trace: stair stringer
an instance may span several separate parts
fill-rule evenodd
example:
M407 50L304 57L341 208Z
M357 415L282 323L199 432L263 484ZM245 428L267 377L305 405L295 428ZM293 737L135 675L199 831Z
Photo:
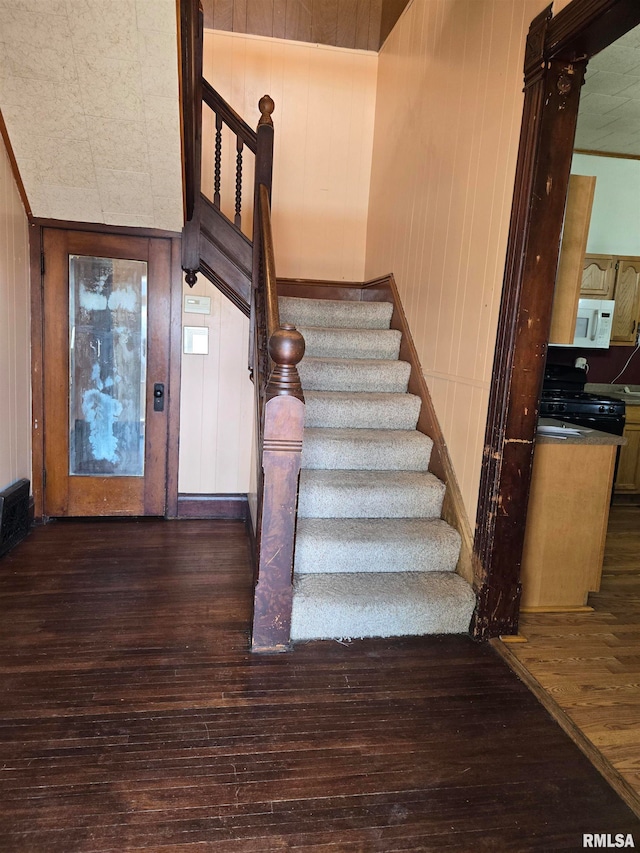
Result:
M251 278L253 243L223 214L203 195L201 195L199 244L200 260L199 270L229 299L247 316L250 312Z

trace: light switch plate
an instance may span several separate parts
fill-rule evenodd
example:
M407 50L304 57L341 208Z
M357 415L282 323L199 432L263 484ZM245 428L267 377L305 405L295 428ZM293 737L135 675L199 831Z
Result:
M205 296L199 296L188 294L184 296L184 312L187 313L206 314L207 315L211 313L211 297Z
M200 354L207 355L209 351L209 329L205 326L198 326L196 327L188 326L183 327L183 354Z

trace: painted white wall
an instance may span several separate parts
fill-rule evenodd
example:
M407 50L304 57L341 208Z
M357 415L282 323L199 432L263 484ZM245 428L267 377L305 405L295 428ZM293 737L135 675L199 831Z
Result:
M258 100L268 92L275 100L273 226L278 276L361 281L364 277L366 235L376 84L377 54L240 34L205 31L204 68L207 79L248 123L255 127L259 117ZM209 355L183 355L182 368L179 492L187 493L250 493L251 455L253 436L253 387L247 372L248 320L201 276L193 292L212 296L212 315L183 314L183 325L209 326ZM223 146L223 173L231 179L223 184L222 209L233 218L235 182L235 141L226 137ZM212 192L214 133L209 110L203 110L203 188ZM250 155L246 156L244 171L243 229L250 234L253 175Z
M2 404L2 417L0 421L0 490L23 477L30 478L31 474L30 293L29 258L29 239L27 218L14 179L4 145L0 136L0 400Z
M196 494L247 493L250 487L251 457L254 427L254 387L249 378L247 364L248 356L249 320L201 274L192 290L184 283L183 295L201 295L211 297L211 314L182 313L183 326L206 327L209 335L208 354L182 354L179 472L179 492Z
M574 154L571 171L575 174L596 176L596 185L586 252L593 254L606 254L640 256L640 161L627 159L577 154Z
M409 6L385 43L379 57L374 146L368 222L366 278L394 272L423 369L462 490L465 505L472 524L475 518L489 393L523 103L523 61L525 41L530 22L546 6L544 0L422 0Z
M273 228L278 276L285 277L320 278L338 280L363 280L364 271L378 55L374 53L242 34L206 30L204 38L204 75L252 128L259 120L258 101L267 92L275 101L274 128ZM213 129L208 109L203 110L203 186L212 186ZM249 166L244 179L246 222L250 223L252 171ZM233 179L235 140L222 151ZM227 214L233 207L233 180L227 183ZM223 211L225 206L223 182Z

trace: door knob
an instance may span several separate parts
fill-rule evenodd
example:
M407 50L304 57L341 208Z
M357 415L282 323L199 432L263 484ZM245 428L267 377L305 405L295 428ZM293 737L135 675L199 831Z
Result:
M164 410L164 383L154 383L154 390L153 394L154 398L154 411L161 412Z

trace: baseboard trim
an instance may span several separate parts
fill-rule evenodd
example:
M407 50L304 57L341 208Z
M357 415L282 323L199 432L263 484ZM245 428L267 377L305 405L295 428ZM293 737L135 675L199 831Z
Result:
M246 494L190 494L184 493L178 495L177 510L177 519L230 519L246 521L248 513L248 503Z

